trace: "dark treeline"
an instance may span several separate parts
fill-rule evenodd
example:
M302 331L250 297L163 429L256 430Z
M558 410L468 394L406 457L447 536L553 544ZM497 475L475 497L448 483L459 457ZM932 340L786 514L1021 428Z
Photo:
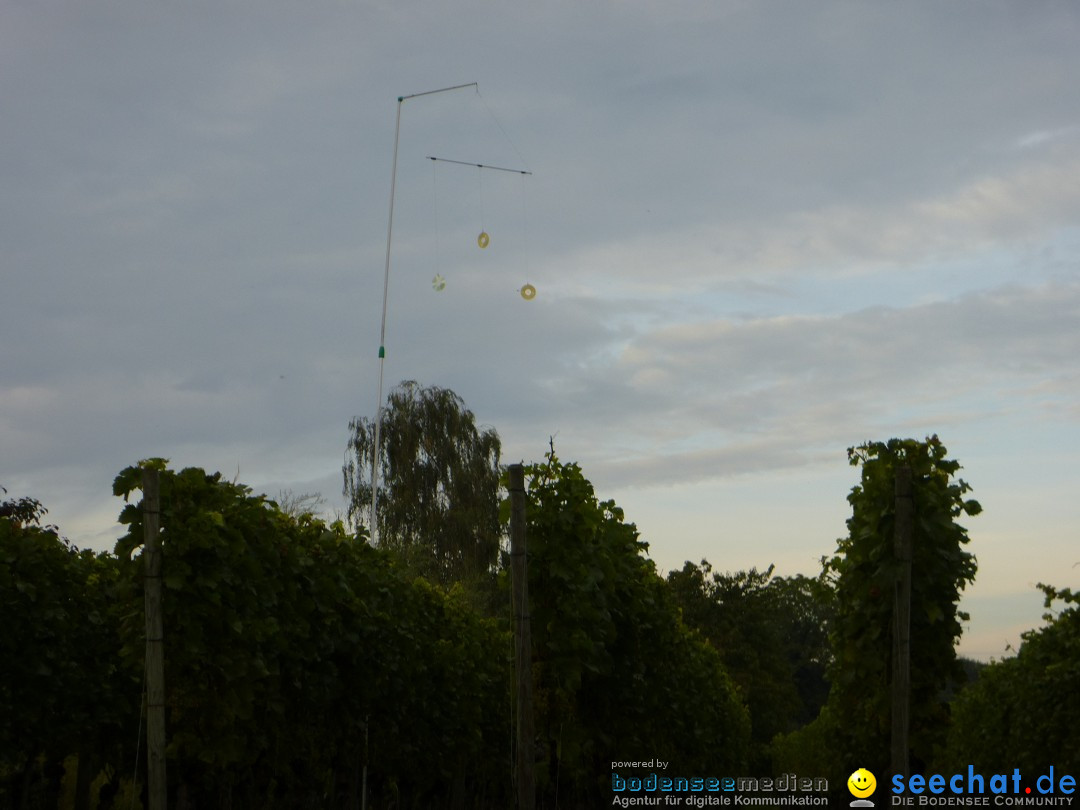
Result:
M462 585L443 589L413 575L389 553L310 515L289 515L243 486L193 468L161 474L164 603L170 807L356 807L365 784L371 807L505 807L511 805L511 654L508 611L488 616ZM750 719L716 651L681 621L676 603L646 556L636 531L613 504L599 502L578 468L552 459L528 471L536 694L538 791L549 801L571 806L601 797L610 777L608 760L622 751L649 751L696 768L745 766ZM79 551L33 514L0 522L4 605L0 799L5 807L128 807L132 778L142 785L145 761L136 769L144 645L141 579L142 511L130 502L120 516L129 529L111 555ZM117 477L116 494L130 496L140 479L136 466ZM470 587L507 594L506 572L497 567L488 581Z
M684 774L824 775L838 788L856 766L887 771L891 589L892 475L901 462L913 468L919 505L912 619L919 657L912 683L912 763L916 769L1056 768L1074 774L1080 764L1080 622L1071 591L1043 590L1067 606L1026 637L1017 657L987 667L971 686L953 652L963 616L955 606L975 567L959 517L980 511L937 437L866 445L849 453L863 477L850 495L849 531L817 577L775 575L774 568L720 573L706 560L660 576L635 528L615 503L600 500L578 466L554 456L526 468L538 808L609 806L612 762L663 758ZM442 536L435 554L426 555L420 534L400 535L380 549L368 543L368 530L290 510L218 475L193 468L161 473L169 792L171 808L437 808L513 807L513 671L507 559L497 546L490 560L490 521L499 521L497 497L477 500L496 509L479 540L483 558L469 550L467 520ZM114 483L127 532L110 554L81 551L42 521L44 509L29 497L0 504L0 808L138 808L145 780L145 740L141 741L144 649L139 466L122 471ZM412 479L410 496L440 509L454 509L434 474ZM497 489L497 447L488 435L482 477Z

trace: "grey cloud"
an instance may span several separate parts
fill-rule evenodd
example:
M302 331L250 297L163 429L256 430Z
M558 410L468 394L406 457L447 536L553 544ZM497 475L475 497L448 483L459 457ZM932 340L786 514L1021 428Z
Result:
M573 2L497 8L483 2L302 5L272 2L6 8L0 44L0 442L5 480L54 505L57 522L81 521L119 468L149 454L171 455L177 463L240 469L249 483L328 482L336 476L349 416L373 414L393 124L397 95L477 80L481 89L405 103L403 120L387 347L387 387L404 377L454 388L514 453L535 460L551 434L605 480L646 483L809 467L825 452L893 428L978 420L996 408L1033 408L1071 425L1077 411L1075 245L1066 238L1079 213L1077 10L1061 4L1030 15L1002 6L759 2L592 5ZM475 175L441 173L438 241L432 219L432 170L426 154L532 168L522 217L518 186L485 181L484 215L494 243L485 255L476 250ZM526 276L540 291L532 304L516 296ZM429 286L436 268L449 280L442 294ZM994 272L975 265L996 256Z
M877 307L833 317L784 317L736 322L720 321L644 330L634 338L611 366L598 368L589 382L575 385L574 410L563 417L576 426L574 433L617 481L643 481L644 470L663 470L676 478L715 477L756 469L781 469L806 464L826 447L842 447L886 431L919 426L933 430L990 419L1001 410L1052 403L1068 413L1076 397L1077 362L1074 347L1080 339L1080 287L1071 284L1001 288L948 301L896 309ZM636 437L632 451L602 451L587 439L591 423L599 430ZM608 408L612 400L623 404L622 410ZM558 376L550 387L561 389Z

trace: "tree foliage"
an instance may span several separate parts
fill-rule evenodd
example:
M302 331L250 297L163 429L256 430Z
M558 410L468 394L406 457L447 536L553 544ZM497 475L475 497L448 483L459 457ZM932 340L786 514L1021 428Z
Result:
M788 578L773 576L774 567L722 574L714 571L706 559L699 566L687 561L681 570L669 572L667 582L687 624L701 632L718 653L745 701L751 717L756 767L766 769L767 747L776 734L795 731L816 717L828 692L824 671L829 657L827 626L831 611L831 592L818 580L799 575Z
M1066 774L1080 772L1080 748L1077 744L1077 730L1080 725L1080 600L1072 591L1040 584L1048 611L1057 599L1067 606L1059 613L1047 612L1045 627L1024 633L1020 649L1015 657L993 663L982 670L977 681L959 694L953 706L953 724L950 730L948 752L950 764L966 765L970 763L982 773L1001 772L1018 766L1023 773L1041 772L1050 763Z
M505 761L507 687L504 633L440 590L402 576L389 555L308 514L286 515L264 497L195 467L161 475L166 690L171 790L176 800L189 806L356 807L362 768L367 765L370 799L402 806L444 806L463 791L500 797L508 779L491 769ZM130 612L122 623L125 662L142 666L141 560L133 555L143 543L142 509L132 502L120 514L129 531L117 544ZM141 470L132 466L118 476L113 490L126 498L141 484Z
M162 459L144 461L160 470L170 805L179 808L356 808L365 769L370 807L510 807L511 712L509 615L485 619L456 578L471 566L486 569L501 528L482 533L497 485L466 502L463 480L488 482L498 467L498 437L477 431L470 413L435 437L408 431L384 469L402 477L379 517L406 527L381 549L300 507L286 511L251 489L196 468L172 471ZM827 666L833 689L814 722L773 740L774 767L787 773L832 773L838 760L886 771L892 619L894 480L896 466L908 463L914 472L916 515L912 619L913 749L926 762L943 739L946 688L956 669L954 647L964 617L955 604L976 570L959 517L980 512L937 437L865 445L848 451L862 478L849 497L853 515L820 579L773 577L773 569L717 574L706 561L660 578L636 529L613 501L601 501L579 467L554 457L528 468L527 516L540 805L591 806L609 799L609 762L664 758L689 774L762 772L768 737L809 716L820 700L821 668ZM80 551L40 521L44 510L30 497L0 503L0 804L54 805L63 762L77 754L80 809L88 808L87 774L107 781L131 772L144 662L142 509L135 499L143 470L134 465L114 481L127 531L110 555ZM992 666L957 698L948 752L981 768L1079 766L1067 756L1080 715L1077 703L1080 620L1072 591L1043 590L1069 605L1042 630L1028 634L1017 658ZM449 435L471 436L487 451L448 462L449 478L433 455ZM362 486L361 440L354 448L353 482ZM445 391L442 409L467 414L457 397ZM424 400L417 388L406 388L406 411ZM831 622L830 651L822 649L822 626ZM438 424L436 416L420 414L415 425ZM362 494L354 498L354 520L365 506ZM426 565L432 581L415 576Z
M116 592L119 572L111 556L78 549L59 535L55 526L42 526L40 520L47 510L32 497L0 503L0 668L0 806L55 805L65 757L79 753L80 781L85 789L87 780L108 757L116 757L122 747L122 735L131 730L138 715L138 670L123 666L120 659Z
M473 414L455 392L406 380L393 389L382 414L378 465L379 491L376 520L378 545L396 551L414 571L444 585L483 573L496 563L499 544L498 502L500 441L494 430L478 428ZM352 420L343 473L349 521L371 527L372 459L375 452L375 419L357 418Z
M50 531L3 520L3 599L13 621L2 629L5 655L3 749L0 777L8 796L30 767L37 783L57 785L63 759L76 752L109 779L129 771L134 752L111 743L111 729L135 729L145 650L143 611L143 510L136 498L145 464L159 468L169 792L172 807L357 808L364 770L371 806L480 808L510 805L510 647L507 621L483 618L455 585L449 592L405 571L396 557L306 513L290 515L244 486L194 467L173 472L162 459L122 470L113 491L127 501L119 520L128 528L110 556L74 552ZM543 795L586 804L606 791L610 759L627 754L665 756L692 770L743 766L750 736L747 717L715 651L685 625L635 531L612 502L599 502L578 468L553 459L532 469L529 511L538 722ZM76 739L98 745L101 755L77 751ZM104 614L103 633L92 629Z
M577 464L562 464L551 451L545 463L527 467L527 521L530 609L535 656L537 731L544 749L538 785L546 797L560 796L578 806L592 806L608 795L611 760L661 757L691 771L724 771L745 766L749 743L749 721L717 653L683 623L669 590L645 554L647 546L613 501L599 501Z
M887 442L872 442L848 450L850 464L861 467L861 481L847 498L852 508L847 537L838 540L837 554L823 561L823 576L836 591L836 613L831 636L833 655L829 704L841 753L856 758L872 771L887 771L889 756L894 588L899 566L894 554L895 480L897 467L905 464L912 469L915 515L911 584L910 743L915 765L930 761L948 726L948 710L942 695L949 684L965 678L954 651L967 615L957 608L961 592L975 578L976 558L964 548L969 541L966 529L956 521L963 515L976 515L982 510L978 502L965 497L971 487L955 476L960 467L935 435L924 441L892 439Z

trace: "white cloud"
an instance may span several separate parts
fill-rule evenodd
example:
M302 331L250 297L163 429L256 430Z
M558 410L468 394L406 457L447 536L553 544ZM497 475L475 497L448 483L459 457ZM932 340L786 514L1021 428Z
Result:
M643 480L650 470L672 480L802 465L826 448L842 447L892 428L928 426L930 431L991 419L1000 411L1037 408L1073 412L1080 366L1072 347L1080 342L1080 287L1075 284L1003 288L948 301L898 309L874 308L831 317L777 317L740 321L719 320L642 329L629 340L613 363L593 366L589 381L568 385L557 371L547 387L568 395L550 409L572 423L592 454L594 442L585 439L593 429L635 436L631 448L600 455L618 481ZM633 406L611 408L612 402Z
M593 279L616 293L639 296L675 294L709 286L717 278L763 280L810 270L818 277L839 277L894 271L1011 245L1024 240L1042 240L1080 220L1080 153L1067 153L1009 168L999 174L973 178L956 187L913 198L885 198L874 204L836 204L795 212L764 221L735 220L713 224L695 222L685 227L674 226L588 247L563 261L581 269L577 284Z
M1027 133L1016 140L1016 147L1020 149L1029 149L1035 147L1039 147L1056 140L1073 136L1080 130L1080 125L1075 124L1056 128L1035 130Z

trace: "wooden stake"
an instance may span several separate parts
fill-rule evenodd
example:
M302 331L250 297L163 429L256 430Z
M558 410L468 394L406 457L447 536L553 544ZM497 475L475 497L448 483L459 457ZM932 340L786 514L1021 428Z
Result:
M899 568L895 584L894 611L892 693L892 737L891 768L893 774L901 774L906 778L909 773L909 738L910 664L911 648L910 627L912 559L913 550L914 512L912 473L910 466L903 465L896 468L895 495L894 553Z
M166 810L167 804L165 748L166 744L163 645L162 590L161 573L162 557L160 528L159 470L143 467L144 546L143 555L145 560L144 583L146 634L147 726L149 810Z
M518 810L535 810L534 753L534 725L532 699L532 674L531 629L529 610L526 537L524 470L520 463L508 467L511 505L510 538L511 546L511 566L515 647L517 710L516 766L518 790Z

